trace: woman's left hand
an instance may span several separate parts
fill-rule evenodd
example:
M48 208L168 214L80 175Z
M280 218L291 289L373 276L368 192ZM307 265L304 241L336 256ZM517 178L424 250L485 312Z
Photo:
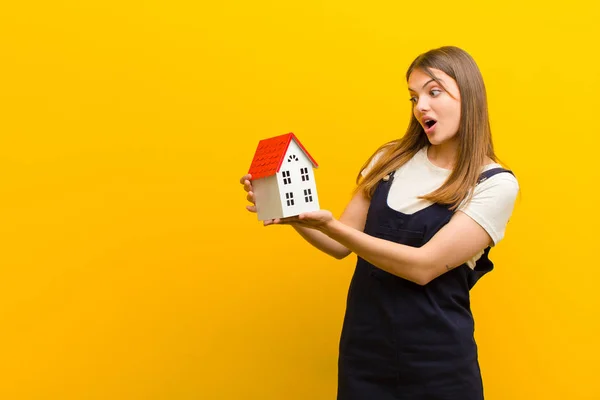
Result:
M286 224L295 225L308 228L315 229L323 232L327 231L328 227L335 221L331 212L327 210L319 210L310 212L302 213L298 216L288 217L276 220L275 224Z

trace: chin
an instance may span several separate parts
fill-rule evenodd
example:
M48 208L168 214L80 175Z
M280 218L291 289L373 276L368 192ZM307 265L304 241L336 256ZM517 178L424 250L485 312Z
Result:
M428 137L428 139L429 143L433 146L436 146L442 144L446 142L445 140L439 140L435 136L431 137Z
M457 138L453 135L449 137L434 133L433 135L427 137L430 144L435 146L450 143Z

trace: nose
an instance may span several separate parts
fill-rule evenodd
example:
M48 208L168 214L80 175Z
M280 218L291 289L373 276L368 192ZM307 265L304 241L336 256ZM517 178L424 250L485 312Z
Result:
M418 100L417 104L416 105L416 109L421 113L431 110L430 109L427 99L427 96L421 96Z

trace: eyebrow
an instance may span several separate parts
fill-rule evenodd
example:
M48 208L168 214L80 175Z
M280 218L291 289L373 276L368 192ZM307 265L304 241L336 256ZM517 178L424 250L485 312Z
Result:
M435 79L431 79L425 83L425 84L421 87L424 88L430 83L433 81L437 81ZM410 88L407 89L410 91L415 92L415 90ZM438 78L438 80L443 82L442 80Z

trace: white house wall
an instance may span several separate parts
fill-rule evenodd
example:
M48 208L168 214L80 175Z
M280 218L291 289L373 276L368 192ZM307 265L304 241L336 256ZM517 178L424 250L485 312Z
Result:
M317 193L316 185L312 163L293 139L289 146L277 177L277 182L279 189L280 204L283 217L294 216L304 212L319 210L320 208ZM307 168L308 176L308 181L302 181L301 168ZM288 198L285 197L288 192L293 194L294 205L288 206ZM305 190L310 190L312 198L312 202L306 202ZM288 177L292 182L285 185L284 181ZM284 176L289 170L289 177ZM293 160L294 156L298 159ZM293 159L291 162L290 157Z
M283 215L282 205L280 200L280 196L276 175L271 176L252 181L253 191L255 195L258 219L262 221L265 220L277 218L281 218Z

